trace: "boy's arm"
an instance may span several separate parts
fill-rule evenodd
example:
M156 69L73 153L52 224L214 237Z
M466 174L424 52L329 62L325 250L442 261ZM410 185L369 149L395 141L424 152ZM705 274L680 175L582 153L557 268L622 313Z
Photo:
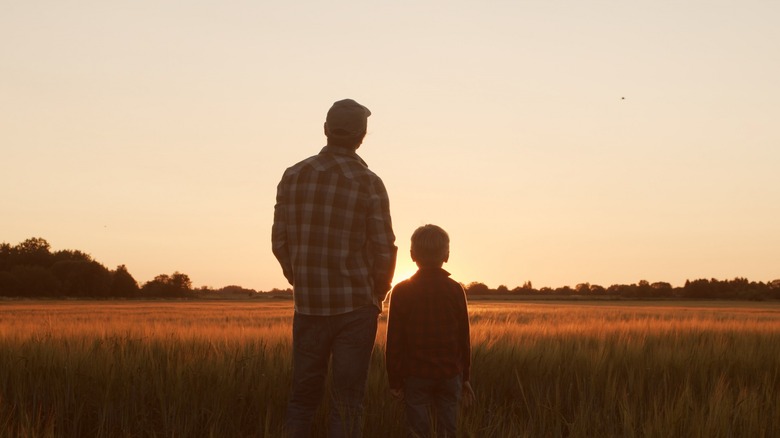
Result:
M459 329L459 338L461 346L460 350L462 353L461 362L463 370L463 382L469 382L470 378L471 353L470 342L470 331L468 311L466 296L462 286L458 285L461 289L462 297L461 315L460 317L461 323Z
M464 290L463 292L462 314L461 318L462 322L461 333L461 339L463 355L463 375L462 402L465 407L469 407L475 403L476 396L470 382L470 359L471 355L470 342L470 327L469 322L467 301Z

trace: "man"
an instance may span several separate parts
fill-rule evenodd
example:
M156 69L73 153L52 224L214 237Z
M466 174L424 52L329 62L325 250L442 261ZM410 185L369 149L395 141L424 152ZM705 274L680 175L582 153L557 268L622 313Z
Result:
M356 153L366 134L369 110L352 99L336 101L328 112L324 126L327 144L318 154L287 168L278 186L272 233L272 247L286 278L293 287L295 308L293 324L293 379L285 426L288 434L297 437L310 437L313 415L322 398L329 360L331 361L332 389L329 421L330 437L361 436L362 415L368 368L377 330L377 318L392 280L397 251L389 210L388 194L381 180Z

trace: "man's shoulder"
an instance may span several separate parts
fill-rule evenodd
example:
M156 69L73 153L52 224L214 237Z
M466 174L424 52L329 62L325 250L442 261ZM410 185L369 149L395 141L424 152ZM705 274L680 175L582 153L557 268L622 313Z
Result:
M322 156L321 158L319 153L318 155L313 155L299 161L286 169L285 174L289 174L296 173L301 171L301 169L315 165L317 162L322 160Z
M345 176L351 179L362 179L376 183L383 184L381 179L378 175L368 168L366 164L357 154L335 153L326 147L317 154L304 159L287 168L284 175L293 175L310 170L322 172L336 172Z

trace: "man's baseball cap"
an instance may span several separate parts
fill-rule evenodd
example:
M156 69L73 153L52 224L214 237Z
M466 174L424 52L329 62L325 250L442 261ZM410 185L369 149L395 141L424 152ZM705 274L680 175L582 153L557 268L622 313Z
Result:
M344 99L334 103L327 113L326 120L329 134L342 137L357 136L364 134L367 128L367 119L371 114L370 110L364 106L351 99Z

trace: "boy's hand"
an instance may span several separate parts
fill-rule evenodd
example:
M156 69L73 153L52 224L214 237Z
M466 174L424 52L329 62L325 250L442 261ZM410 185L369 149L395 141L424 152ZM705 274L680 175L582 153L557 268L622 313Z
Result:
M403 400L404 398L404 393L403 389L399 388L400 389L390 389L390 395L399 400Z
M461 394L463 406L467 408L471 406L475 403L475 394L473 389L469 381L463 382L462 395Z

